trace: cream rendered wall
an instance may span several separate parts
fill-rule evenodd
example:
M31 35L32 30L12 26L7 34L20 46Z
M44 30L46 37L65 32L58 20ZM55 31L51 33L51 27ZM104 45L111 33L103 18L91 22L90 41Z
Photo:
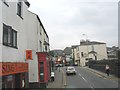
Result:
M80 66L85 66L86 59L85 61L85 58L87 57L82 57L81 54L81 52L83 52L87 54L88 52L88 50L89 46L79 46L79 50L80 62Z
M33 58L33 60L29 60L27 61L29 64L29 82L38 82L38 60L36 52L38 51L38 35L39 27L38 26L40 25L38 20L36 14L32 13L33 12L28 11L27 20L27 41L28 45L27 43L27 49L28 49L32 50Z
M109 58L107 57L107 53L106 44L100 44L98 45L94 45L94 51L98 52L97 53L97 60L105 59Z
M49 37L47 37L46 33L45 36L45 40L48 44L49 42ZM47 44L47 52L49 52L49 46Z
M40 44L42 36L41 32L41 28L42 28L40 25L40 23L36 24L38 25L38 52L42 52L42 46ZM38 20L37 22L39 22Z
M3 52L2 53L2 58L3 62L25 62L25 50L27 49L27 45L26 32L26 25L27 9L28 8L27 5L23 2L22 1L23 9L22 8L23 12L22 15L23 19L20 18L17 14L17 2L8 2L9 7L7 7L3 2L2 5L2 19L4 20L1 22L7 25L12 26L13 29L17 31L17 45L18 49L13 48L2 45Z
M89 46L85 45L83 46L79 46L79 50L80 60L80 64L81 66L85 66L85 63L89 61L84 60L87 58L91 58L95 59L96 58L92 55L94 54L88 54L90 55L87 54L88 52L92 51L92 45L87 45ZM94 47L94 51L97 52L97 60L107 59L107 55L106 44L99 44L97 45L93 45ZM82 52L86 53L88 56L83 57L81 56L81 52Z
M42 52L46 51L44 50L44 46L43 43L44 45L44 40L45 34L43 28L41 26L41 32L42 36L41 36L42 48Z

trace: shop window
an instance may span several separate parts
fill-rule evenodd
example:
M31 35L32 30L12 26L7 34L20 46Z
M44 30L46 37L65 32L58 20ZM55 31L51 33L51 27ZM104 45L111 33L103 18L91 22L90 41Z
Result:
M14 83L13 76L11 75L7 75L9 76L3 76L2 79L2 89L8 88L13 89L14 87Z
M12 27L8 26L4 24L3 25L3 45L9 46L12 47L17 48L17 31L13 30Z

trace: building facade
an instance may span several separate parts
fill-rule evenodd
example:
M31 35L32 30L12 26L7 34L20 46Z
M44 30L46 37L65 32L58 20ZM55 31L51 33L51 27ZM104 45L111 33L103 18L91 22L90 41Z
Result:
M73 53L75 61L77 61L80 66L86 66L89 60L100 60L107 59L107 53L106 44L104 43L98 42L84 41L86 42L81 42L80 45L79 45L74 48L74 55Z
M28 88L32 85L31 84L35 87L35 85L39 85L40 78L39 73L41 69L39 67L39 63L40 61L38 57L38 52L45 53L47 58L47 54L46 53L49 52L49 38L42 23L37 15L29 11L28 9L30 5L29 2L23 0L12 2L3 1L1 0L0 3L0 61L0 68L3 70L0 70L0 81L3 83L0 83L0 89L3 88ZM48 71L47 65L44 65L45 70L47 69ZM46 82L48 79L47 77L47 79Z
M28 64L25 59L25 51L27 48L27 42L26 31L26 27L27 19L26 21L27 15L27 10L30 5L27 1L25 3L24 1L18 2L11 2L3 1L1 0L0 3L0 61L0 68L2 69L0 73L0 76L2 80L2 88L27 88L28 86Z
M28 18L27 22L28 20L27 27L27 35L28 41L27 39L28 44L27 49L32 51L32 59L28 60L29 66L29 83L30 88L39 88L41 86L40 83L41 85L40 80L41 80L40 75L40 68L41 68L39 64L42 62L44 63L45 65L46 60L43 61L45 62L39 60L42 60L38 58L40 57L39 56L45 52L49 52L49 38L41 21L39 17L39 16L32 12L28 11L28 15L27 20ZM43 68L46 68L46 64L45 67Z

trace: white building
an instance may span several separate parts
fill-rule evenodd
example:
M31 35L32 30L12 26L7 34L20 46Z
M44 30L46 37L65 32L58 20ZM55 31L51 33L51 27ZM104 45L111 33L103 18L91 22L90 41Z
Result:
M81 44L74 49L74 57L75 61L77 61L78 62L80 66L86 66L87 62L90 60L100 60L107 59L107 55L106 44L104 43L99 42L95 42L91 41L93 42L87 41L88 42L84 41L86 42L81 42Z
M40 22L40 17L39 19L38 15L35 14L29 11L28 12L28 17L26 18L28 18L27 22L28 20L27 27L27 35L28 41L27 39L28 44L27 48L28 50L32 50L32 60L28 60L29 64L29 83L31 88L33 87L37 88L38 85L38 88L40 84L39 83L39 78L38 80L39 76L39 68L38 64L39 64L38 60L38 56L37 56L36 52L49 52L49 38L47 34L41 21Z
M2 87L5 88L21 88L28 87L28 64L25 59L25 51L27 48L27 39L26 32L27 14L27 10L30 5L27 1L17 2L9 2L0 0L0 61L0 68L2 69L0 73L0 77L2 77Z
M29 87L29 83L38 83L38 57L36 53L37 52L49 52L49 38L46 32L42 23L37 15L27 10L30 5L29 2L20 0L20 2L11 2L4 1L0 0L0 61L0 68L2 68L2 70L0 70L0 79L2 79L3 78L2 82L0 86L0 90L2 88L20 88ZM32 55L31 53L29 58L27 55L28 55L27 51L29 50L32 51ZM28 60L31 56L32 56L32 59Z

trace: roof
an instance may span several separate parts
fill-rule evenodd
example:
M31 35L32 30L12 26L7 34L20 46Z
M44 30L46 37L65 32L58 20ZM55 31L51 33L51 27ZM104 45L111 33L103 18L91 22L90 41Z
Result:
M81 45L73 45L72 48L73 49Z
M72 50L71 47L67 47L64 49L64 53L67 55L68 55L72 54Z
M37 18L44 31L47 37L48 38L49 38L45 29L38 15L28 10L29 12L37 16Z
M90 51L89 54L96 54L98 53L94 51Z
M36 13L37 17L37 18L40 23L40 24L42 27L47 37L48 37L47 33L40 19L38 15Z
M30 4L27 0L23 0L28 7L30 6Z
M83 45L96 45L101 44L105 44L107 43L93 41L86 41L84 42L80 42L80 46Z

